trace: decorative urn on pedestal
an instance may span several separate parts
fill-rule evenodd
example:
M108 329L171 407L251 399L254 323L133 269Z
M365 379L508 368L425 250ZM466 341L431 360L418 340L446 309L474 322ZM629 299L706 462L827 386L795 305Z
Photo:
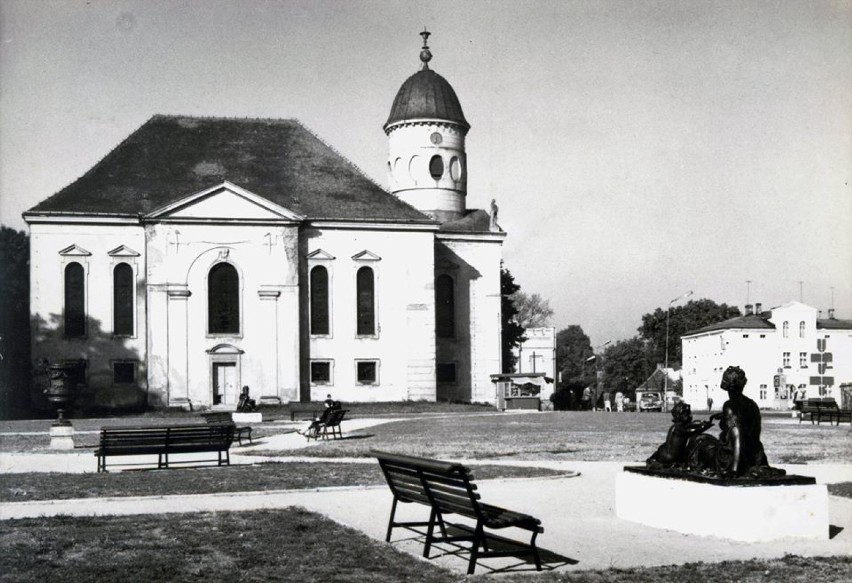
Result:
M52 425L50 431L51 440L50 449L74 449L73 436L74 432L73 425L65 417L65 411L75 397L74 365L57 364L48 366L48 386L44 392L48 400L57 410L57 419Z

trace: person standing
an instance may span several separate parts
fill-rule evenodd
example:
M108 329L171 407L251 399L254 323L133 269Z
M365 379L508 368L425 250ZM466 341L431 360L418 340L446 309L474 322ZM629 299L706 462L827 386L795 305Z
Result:
M611 395L609 391L605 391L603 395L604 407L604 411L609 412L613 411L612 410L611 399Z
M624 408L624 396L621 391L617 391L615 395L615 399L616 409L617 412L623 412Z

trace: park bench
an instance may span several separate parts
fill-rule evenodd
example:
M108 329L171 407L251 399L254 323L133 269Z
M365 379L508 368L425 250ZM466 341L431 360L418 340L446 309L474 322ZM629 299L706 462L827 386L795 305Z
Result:
M146 427L103 427L100 433L99 444L94 453L97 458L98 472L106 471L107 457L113 456L158 455L157 469L169 468L170 455L178 454L216 452L218 466L230 465L229 452L234 436L235 426L231 424L216 424ZM213 460L193 460L172 463L194 463Z
M251 445L252 443L252 426L236 426L231 413L229 412L209 412L202 415L208 424L234 424L234 432L240 446L242 445L242 440L244 433L247 437Z
M848 420L852 425L852 410L844 409L840 409L833 398L823 398L819 399L807 399L802 402L801 414L799 420L800 424L806 415L809 415L812 425L816 419L817 424L821 424L822 419L825 418L829 423L836 418L838 427L843 420Z
M318 424L314 433L308 434L308 438L319 439L328 439L329 432L333 439L342 438L342 432L341 423L348 411L344 409L334 409L329 411L325 419L318 420Z
M495 556L516 556L521 553L532 555L537 570L541 571L541 561L535 542L538 534L544 532L540 520L529 515L482 503L473 476L467 468L461 464L411 456L394 454L373 450L372 454L377 458L393 496L392 506L385 541L390 542L392 531L394 527L427 527L423 556L428 558L432 544L442 542L471 541L470 554L467 574L474 574L477 558ZM532 532L530 542L508 541L515 549L490 550L485 529L502 529L513 527ZM428 522L396 522L395 518L398 502L420 504L431 508ZM446 515L459 515L475 521L475 526L446 522ZM447 525L465 534L449 536ZM435 534L436 526L440 532L440 537Z
M325 407L323 403L313 402L290 401L288 404L288 408L290 412L291 421L295 421L297 416L307 417L308 418L313 419L317 417Z

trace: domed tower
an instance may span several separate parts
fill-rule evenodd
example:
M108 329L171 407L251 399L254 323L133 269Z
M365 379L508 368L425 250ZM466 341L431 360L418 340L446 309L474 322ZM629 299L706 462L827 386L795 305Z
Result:
M465 118L457 96L451 85L440 75L431 70L428 65L432 57L427 43L430 33L425 30L421 34L424 43L419 57L422 63L420 70L403 83L396 96L388 119L384 127L389 140L389 157L388 161L389 185L391 192L414 207L441 222L459 219L465 214L467 173L465 146L465 137L470 127Z

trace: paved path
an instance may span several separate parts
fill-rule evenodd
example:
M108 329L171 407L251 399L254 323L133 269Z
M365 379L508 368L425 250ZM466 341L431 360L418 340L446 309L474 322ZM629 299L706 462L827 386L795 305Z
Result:
M546 567L562 571L633 567L693 562L779 557L789 553L807 556L852 555L852 500L833 496L829 498L833 538L821 541L790 539L764 543L742 543L712 537L690 536L623 521L615 517L615 477L622 469L624 462L539 462L515 461L514 465L536 465L565 471L565 477L478 481L484 501L541 517L545 530L538 543L546 552ZM84 499L59 501L8 503L0 506L0 520L55 515L113 515L207 511L232 511L299 506L314 510L383 542L392 497L385 486L364 488L321 488L316 490L247 492L240 493ZM64 471L82 463L89 469L95 466L92 454L71 453L33 455L1 455L0 466L3 472L26 471L32 465L43 471ZM852 465L846 464L783 465L788 472L814 476L819 483L852 482ZM241 452L231 458L238 463L252 463L251 453L303 447L306 439L296 434L272 436L256 446L236 448ZM418 557L422 551L422 542L400 532L394 535L394 545ZM433 559L439 564L463 573L467 560L451 553ZM511 559L487 559L480 562L477 572L519 564ZM423 507L402 504L400 518L425 519ZM283 461L296 459L323 462L316 458L275 458ZM333 460L364 464L364 459ZM369 427L369 420L359 420L359 428ZM469 463L496 463L492 461L473 461Z

